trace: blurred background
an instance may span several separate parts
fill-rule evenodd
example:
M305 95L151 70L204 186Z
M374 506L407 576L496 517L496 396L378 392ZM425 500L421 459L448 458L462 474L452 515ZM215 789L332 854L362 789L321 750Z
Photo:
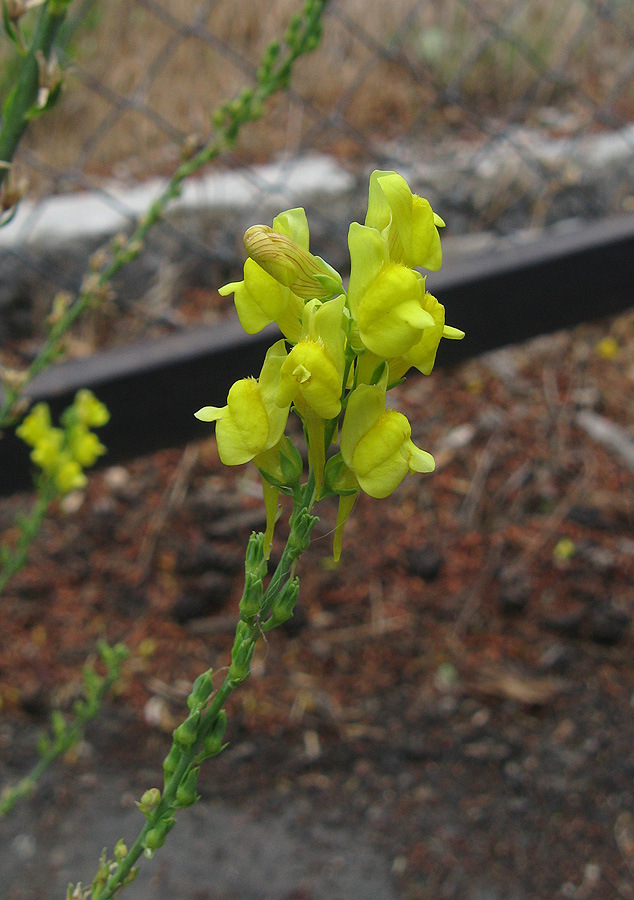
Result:
M390 396L412 422L414 439L437 458L433 479L408 478L389 500L360 499L345 532L342 566L333 570L330 552L336 509L324 502L315 539L301 565L301 602L293 621L259 648L251 679L229 708L228 748L200 778L204 802L190 811L133 888L139 898L193 900L329 900L374 897L390 900L634 899L633 717L634 511L634 313L604 318L606 270L596 270L587 286L597 321L445 368L409 382ZM346 275L348 223L364 217L368 177L373 168L398 169L443 217L446 265L557 240L634 213L634 4L629 0L331 0L319 49L298 62L288 90L269 101L262 121L244 128L235 147L194 178L152 233L142 255L117 276L113 298L84 317L64 344L71 357L222 321L231 310L216 288L240 275L243 229L293 205L307 207L313 249ZM54 900L71 880L91 881L98 851L138 825L133 799L154 782L192 681L204 668L226 666L241 588L244 547L250 531L263 527L261 488L252 467L221 467L210 429L200 441L93 473L85 491L70 494L46 521L27 566L13 581L0 608L0 773L13 783L35 758L35 735L53 709L71 710L83 665L99 637L125 641L133 654L119 692L75 756L45 777L38 793L1 827L8 900ZM30 129L19 149L18 168L30 185L16 217L0 234L0 337L3 361L19 367L34 357L55 292L78 290L91 254L120 231L128 233L188 149L213 137L210 112L253 82L261 54L302 5L291 0L74 0L59 52L69 69L61 103ZM0 526L8 531L31 499L21 494L0 502ZM12 83L16 61L2 48L0 93ZM556 305L563 285L546 280L539 291ZM516 297L495 311L502 328ZM447 305L450 325L463 325Z
M374 168L397 168L443 213L447 251L466 252L484 250L502 236L522 242L549 226L569 230L596 218L631 212L634 206L634 11L629 0L449 0L439 3L410 0L337 0L326 7L322 45L297 65L289 90L270 101L262 121L244 129L234 150L210 167L211 182L198 177L152 240L145 255L117 285L119 311L134 299L137 311L124 325L129 337L162 323L166 327L213 318L219 302L214 287L238 271L243 257L240 237L244 227L287 205L305 205L310 213L314 250L345 270L347 222L363 216L368 173ZM77 0L61 37L60 55L70 67L62 101L52 114L34 123L19 151L19 172L28 178L30 200L0 239L0 306L4 336L19 336L37 329L55 289L75 289L85 269L87 253L116 232L128 228L178 162L183 150L211 137L210 112L253 82L260 55L300 5L292 0L272 0L265 9L249 0L175 0L169 3L158 0ZM16 64L8 48L0 67L0 89L10 84ZM66 195L90 191L91 206L72 205ZM101 342L115 326L101 323ZM66 204L49 202L64 195Z

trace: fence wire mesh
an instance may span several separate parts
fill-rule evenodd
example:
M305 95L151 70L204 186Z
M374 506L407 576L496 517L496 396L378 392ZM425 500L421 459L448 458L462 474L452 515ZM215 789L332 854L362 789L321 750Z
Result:
M630 0L448 0L333 0L326 9L323 40L317 51L299 62L288 91L272 100L261 122L245 127L235 148L210 168L214 185L199 179L189 189L189 201L163 222L144 254L117 287L119 308L137 308L126 326L131 335L158 324L168 328L219 313L207 293L237 273L241 263L240 235L245 226L287 205L307 205L315 250L345 270L345 230L350 218L363 216L364 186L371 168L397 168L447 220L447 236L472 235L471 246L482 246L491 236L510 235L634 210L634 7ZM29 180L31 201L0 235L0 336L31 332L42 319L56 289L77 290L89 253L113 233L132 225L158 183L172 172L185 147L209 139L211 110L254 81L259 58L270 40L283 33L290 15L302 8L296 0L272 0L266 7L249 0L79 0L58 51L70 68L60 107L33 126L18 153L18 168ZM13 70L9 59L0 68L2 84L9 85Z

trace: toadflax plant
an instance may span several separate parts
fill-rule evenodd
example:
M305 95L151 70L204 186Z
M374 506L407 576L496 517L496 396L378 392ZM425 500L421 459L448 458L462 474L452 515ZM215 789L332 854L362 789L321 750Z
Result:
M134 878L139 856L152 857L175 823L175 811L197 801L196 785L201 763L222 751L226 720L223 707L231 692L249 677L251 661L259 637L291 618L300 591L294 565L309 543L316 520L312 510L320 498L340 497L333 547L335 560L340 558L344 525L360 492L381 499L391 494L408 474L433 472L434 457L413 443L408 418L387 405L387 394L411 368L430 374L441 338L461 339L464 332L445 324L444 306L426 290L425 279L416 269L438 270L442 262L439 229L444 223L426 200L413 194L403 177L392 171L375 171L370 178L368 211L364 224L352 223L349 232L351 271L347 292L337 271L309 251L309 232L304 209L291 209L275 217L272 227L255 224L244 235L247 254L243 280L221 287L221 294L233 294L240 322L248 333L255 333L274 321L284 336L268 350L259 377L240 379L230 389L225 407L205 406L195 414L202 421L215 422L220 461L231 466L253 462L261 475L267 520L266 533L252 534L246 550L244 587L230 665L221 686L215 690L211 670L197 677L187 702L190 714L174 731L172 747L163 762L163 786L148 789L137 805L147 820L130 849L119 840L110 859L103 853L92 887L70 886L66 898L108 900ZM276 567L269 577L268 564L281 493L292 498L288 540ZM300 416L308 450L307 473L299 450L285 433L290 413Z

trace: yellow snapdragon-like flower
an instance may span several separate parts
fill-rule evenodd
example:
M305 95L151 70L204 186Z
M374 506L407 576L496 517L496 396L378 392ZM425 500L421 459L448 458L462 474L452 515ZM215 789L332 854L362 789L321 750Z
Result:
M87 428L91 428L100 427L108 423L110 419L110 414L105 404L98 400L90 390L86 389L80 389L74 398L73 407L78 422Z
M385 358L401 356L408 352L421 338L425 329L435 326L433 316L424 308L425 282L421 275L404 265L391 261L386 238L374 228L352 223L349 230L349 245L351 261L351 271L348 292L348 302L352 315L356 319L361 340L366 348L380 357Z
M52 427L49 406L42 402L34 406L16 430L17 436L30 446L35 447L37 443L47 436Z
M302 328L302 335L299 341L291 350L281 367L280 380L276 401L283 406L290 404L300 395L304 402L322 419L336 418L341 409L342 383L345 365L345 334L343 330L343 319L345 298L343 294L335 299L324 303L317 300L309 301L305 307Z
M409 267L421 267L433 271L440 269L442 262L441 244L438 228L444 226L444 221L434 213L428 201L414 194L403 177L395 172L375 170L370 177L368 208L365 224L377 229L385 235L389 248L391 260Z
M81 489L85 487L87 483L87 478L83 471L79 462L65 453L61 458L54 474L55 483L62 494L66 494L72 491Z
M291 347L280 341L270 350L258 380L242 379L231 387L225 407L205 407L196 414L202 420L215 422L220 459L231 466L253 460L262 479L267 526L262 543L265 558L269 556L281 493L294 498L291 532L296 549L301 545L299 507L309 513L317 499L336 496L340 499L332 546L335 559L340 557L344 526L361 491L377 499L389 496L409 473L429 473L436 467L432 455L413 444L411 424L403 414L386 406L386 390L395 386L411 367L429 375L442 338L462 339L464 332L446 325L444 306L427 290L426 277L416 269L439 270L442 260L439 230L444 224L425 199L416 195L397 172L376 170L370 178L366 223L352 223L348 233L351 268L347 292L338 273L309 250L309 232L305 211L299 207L276 215L271 226L254 224L245 234L246 260L243 281L225 285L220 294L233 293L240 321L247 332L255 333L271 322L277 323ZM291 407L301 420L308 453L308 475L304 481L302 456L283 432Z
M233 292L236 309L241 325L248 334L255 334L274 321L286 337L293 342L299 339L301 328L301 319L304 303L289 287L282 284L250 258L245 261L243 281L230 283L219 288L219 294L223 297Z
M88 468L94 465L98 458L106 452L106 448L99 440L97 436L86 428L86 426L79 422L67 429L66 444L73 459L83 468Z
M198 419L208 422L216 421L216 435L220 460L227 465L239 465L250 461L258 454L273 447L282 437L287 421L290 404L284 405L276 403L275 399L279 383L280 371L286 357L284 340L279 340L268 351L258 380L247 378L235 382L229 390L226 407L206 406L194 414Z
M36 404L16 430L16 434L33 448L30 455L32 460L50 480L62 495L84 487L88 481L82 469L91 467L107 450L90 428L103 426L110 418L107 408L88 389L77 392L72 405L65 410L60 419L65 428L52 427L49 405L42 403Z
M442 338L457 340L464 338L465 333L461 330L445 324L445 307L431 294L426 291L423 301L425 309L433 317L434 323L432 327L425 329L417 343L401 358L389 360L390 372L390 381L398 381L411 368L416 368L423 374L427 375L431 373L434 365L438 348Z
M340 443L342 457L347 466L353 471L362 489L373 498L384 498L391 494L409 472L427 473L434 470L435 462L431 454L417 447L411 440L411 425L403 414L385 407L387 369L377 385L364 384L357 387L350 395L342 427Z
M273 221L273 226L253 225L245 232L244 243L248 256L276 280L302 299L325 299L338 293L343 289L340 275L322 259L309 253L309 235L305 212L302 207L279 214Z

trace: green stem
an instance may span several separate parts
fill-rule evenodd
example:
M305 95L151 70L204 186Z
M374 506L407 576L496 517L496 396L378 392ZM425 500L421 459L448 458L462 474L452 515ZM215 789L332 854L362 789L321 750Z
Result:
M41 53L48 61L57 32L66 17L66 5L47 3L42 8L30 46L24 57L18 79L4 105L0 130L0 161L7 163L11 162L21 138L29 122L29 112L37 101L40 84L40 76L37 54ZM0 166L0 186L7 175L8 169Z
M10 549L6 544L3 548L6 552L6 558L2 563L0 570L0 596L9 581L25 565L28 555L28 550L38 534L49 507L57 492L51 480L43 479L39 484L35 504L28 518L19 523L20 535L14 547Z
M294 541L294 525L302 514L310 513L316 500L314 489L314 476L312 471L306 483L294 499L294 507L289 521L290 531L289 537L277 567L264 594L262 605L262 618L270 611L272 604L287 578L292 572L292 568L304 549Z
M38 780L56 759L78 743L82 738L86 724L98 715L105 695L120 676L120 664L124 656L120 655L118 660L109 664L107 673L100 682L99 687L94 690L77 714L72 724L54 738L45 749L41 751L41 757L29 773L25 776L13 787L6 790L0 798L0 817L7 815L20 799L31 795ZM91 690L87 686L87 694Z
M135 864L143 853L147 835L160 821L169 817L174 810L177 791L198 755L206 738L211 732L229 696L248 676L248 671L243 677L235 678L230 670L222 684L202 716L194 744L188 750L183 750L177 765L165 788L159 804L148 818L128 852L97 896L97 900L111 900L130 876ZM295 563L308 544L314 517L307 526L306 519L314 503L314 479L311 473L306 484L297 492L290 521L290 533L279 563L264 594L261 609L261 619L265 618L283 587ZM248 632L243 640L248 650L252 650L262 634L259 624L248 626Z
M312 51L318 42L321 17L330 0L308 0L301 25L287 45L287 56L275 65L262 65L255 90L243 93L237 100L222 106L218 113L226 121L217 127L217 137L191 158L182 162L173 174L161 195L155 200L125 243L114 251L112 260L98 275L90 287L83 288L76 300L52 328L38 356L27 369L19 388L5 383L0 408L0 429L16 421L16 404L24 388L59 355L60 343L64 335L89 305L99 298L99 292L106 289L111 280L123 266L139 255L148 232L162 217L169 202L177 197L185 180L234 144L241 126L259 119L263 113L263 103L273 94L287 87L293 65L297 58ZM271 57L272 44L264 54L263 61Z

